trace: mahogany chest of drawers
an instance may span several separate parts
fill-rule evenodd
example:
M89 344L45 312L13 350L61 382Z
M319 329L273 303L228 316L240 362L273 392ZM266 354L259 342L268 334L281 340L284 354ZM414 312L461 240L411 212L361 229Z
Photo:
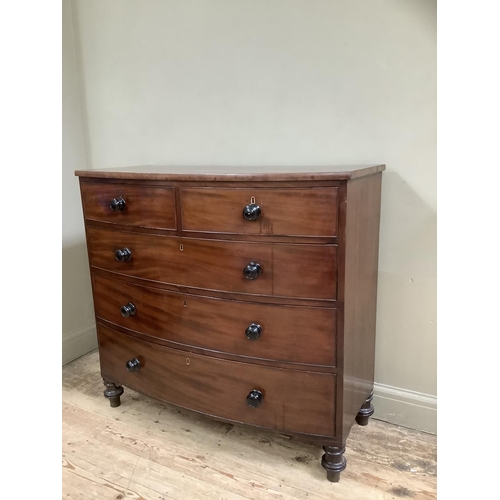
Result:
M337 481L347 462L343 456L346 439L355 421L364 426L373 412L371 402L373 385L379 224L382 165L362 167L329 167L306 173L299 168L270 168L261 173L251 169L143 167L75 172L80 181L97 328L101 369L106 395L112 407L118 406L125 386L161 400L223 420L268 428L324 446L322 464L330 481Z

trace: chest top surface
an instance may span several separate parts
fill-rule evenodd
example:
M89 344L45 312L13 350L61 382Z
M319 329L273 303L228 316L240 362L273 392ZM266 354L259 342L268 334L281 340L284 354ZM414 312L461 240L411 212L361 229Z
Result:
M313 181L337 181L354 179L386 170L383 164L378 165L298 166L213 166L208 165L186 166L149 165L90 170L79 170L75 172L76 176L93 178L110 179L183 181Z

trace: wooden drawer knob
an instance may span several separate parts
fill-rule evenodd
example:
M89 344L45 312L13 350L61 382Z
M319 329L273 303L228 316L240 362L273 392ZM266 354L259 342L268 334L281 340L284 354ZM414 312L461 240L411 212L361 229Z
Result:
M135 372L139 370L140 370L141 366L139 359L135 358L131 360L128 360L126 363L126 367L129 372Z
M260 206L254 203L253 203L246 205L243 211L243 216L246 220L250 221L254 221L258 219L261 214L261 210Z
M115 253L116 260L120 262L130 261L132 257L132 253L129 249L125 247L126 248L116 250Z
M251 323L247 328L245 331L245 334L248 339L254 341L258 339L261 335L262 331L262 327L258 324L255 323Z
M134 304L130 302L121 307L121 315L126 318L130 316L132 316L136 314L136 308Z
M243 273L246 278L250 280L254 280L258 278L262 273L262 269L259 263L251 262L244 268Z
M111 210L116 211L122 211L125 209L126 203L124 199L121 196L112 200L111 199L110 206Z
M257 390L252 390L248 395L246 401L247 401L247 405L253 408L258 408L262 404L264 396L263 395L261 391Z

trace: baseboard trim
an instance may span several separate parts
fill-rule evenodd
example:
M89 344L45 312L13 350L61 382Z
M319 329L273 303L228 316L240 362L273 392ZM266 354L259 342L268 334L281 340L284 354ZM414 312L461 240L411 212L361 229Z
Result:
M96 328L95 323L91 325L83 328L74 332L64 335L63 333L62 342L62 364L64 365L89 352L97 347L97 341Z
M373 404L375 408L375 413L373 418L410 428L434 434L437 434L437 397L427 394L421 393L387 385L375 383Z

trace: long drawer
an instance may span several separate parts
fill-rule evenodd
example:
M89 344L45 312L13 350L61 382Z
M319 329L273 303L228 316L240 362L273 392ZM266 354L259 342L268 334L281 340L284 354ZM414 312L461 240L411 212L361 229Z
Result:
M81 182L81 190L85 219L119 225L175 230L177 226L175 206L175 194L173 186L156 186L113 183L103 183Z
M292 432L333 436L334 428L335 375L265 367L193 354L155 345L114 331L100 324L98 330L101 368L103 375L118 383L149 395L183 407L233 421L240 422ZM126 364L128 360L135 371L128 371Z
M183 230L190 231L242 234L311 236L336 236L338 231L337 216L337 187L321 188L181 188L180 193ZM248 213L243 214L248 205Z
M109 230L87 226L87 236L91 266L146 280L218 291L272 296L335 300L337 286L337 245L315 245L207 240ZM126 248L127 260L119 261L114 257L117 250L124 254ZM253 279L248 279L244 273L245 269L252 270ZM255 272L256 263L261 275Z
M336 329L337 309L258 304L202 297L196 297L128 283L94 274L93 278L95 309L97 317L134 331L186 346L192 346L254 358L305 364L335 366Z

